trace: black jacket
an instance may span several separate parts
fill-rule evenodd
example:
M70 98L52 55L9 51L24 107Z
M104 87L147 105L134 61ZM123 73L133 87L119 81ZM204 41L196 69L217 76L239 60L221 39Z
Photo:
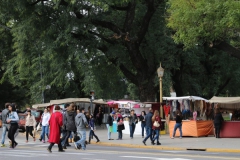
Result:
M221 124L224 120L221 113L217 113L214 118L214 123L216 124L218 124L216 123Z
M66 127L66 130L69 131L76 131L75 121L76 113L75 111L67 111L66 113L65 111L64 119L64 123Z
M111 126L113 125L113 119L111 115L109 115L107 121L107 125L108 123L110 127Z
M152 120L153 114L154 113L150 112L145 116L146 126L147 127L151 127L152 129Z
M144 116L140 115L139 118L139 119L141 122L141 123L145 125L146 124L146 120L145 120ZM146 115L145 116L146 118Z

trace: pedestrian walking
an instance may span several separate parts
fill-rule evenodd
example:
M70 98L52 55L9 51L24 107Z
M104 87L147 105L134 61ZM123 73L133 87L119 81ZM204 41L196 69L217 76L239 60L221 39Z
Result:
M64 152L64 151L61 144L60 138L61 132L61 128L63 124L63 120L62 113L60 111L60 106L56 105L58 106L55 106L55 111L51 116L49 122L50 127L49 142L50 144L47 149L51 154L52 152L52 147L55 145L53 144L58 144L58 151L60 152Z
M149 113L145 116L145 120L146 126L145 124L146 130L146 134L147 134L144 140L142 141L144 145L146 145L146 141L147 141L149 137L152 143L153 138L152 140L152 121L153 113L151 112L153 112L152 108L149 108Z
M61 142L63 146L63 149L67 149L66 146L67 146L67 142L72 132L74 132L75 134L76 130L75 121L76 113L74 109L74 105L72 102L65 113L64 118L64 122L66 130L66 132L65 136L62 137Z
M9 129L9 124L7 122L7 116L9 111L8 108L10 104L11 106L11 103L5 103L5 108L2 112L0 116L0 119L2 123L2 129L3 127L2 131L1 146L1 147L5 147L6 146L5 143L5 138L8 127Z
M152 127L154 134L155 132L155 136L152 141L153 146L155 144L154 141L157 140L157 145L161 145L161 143L159 141L159 135L161 123L161 117L159 116L159 112L160 111L156 110L155 109L154 114L152 118L153 125Z
M86 137L86 128L88 127L88 123L86 117L84 113L85 112L83 107L82 109L81 107L80 112L81 113L77 114L77 116L75 118L75 124L77 128L77 133L80 138L81 136L81 139L76 142L74 142L75 149L79 149L82 148L82 150L86 150L86 143L85 145Z
M108 130L108 140L115 140L111 138L111 134L112 130L111 130L113 126L113 122L114 120L113 115L114 117L115 113L114 111L108 115L107 122L106 126Z
M89 126L90 129L89 134L89 145L91 142L91 138L92 140L94 136L95 137L97 141L95 142L98 143L100 141L98 137L95 133L95 121L93 115L90 115Z
M138 121L136 114L135 115L134 110L131 110L130 116L127 118L129 118L129 122L130 134L130 138L133 139L133 137L135 130L136 125Z
M35 141L35 135L33 135L32 131L35 129L36 123L35 117L31 114L31 110L27 110L27 114L28 114L26 118L25 126L26 130L26 143L28 143L29 134L32 136L34 141Z
M220 111L219 108L216 108L215 111L214 121L215 135L216 138L220 138L220 132L222 125L222 124L224 120Z
M171 138L174 139L175 135L177 129L179 129L180 134L180 138L182 138L182 115L180 111L181 110L176 110L176 123L174 127L173 134Z
M140 116L139 119L141 123L142 134L142 138L144 138L144 133L146 125L145 116L146 118L146 112L144 111L142 111Z
M42 116L42 123L41 121L42 125L41 139L44 144L45 142L45 134L49 140L49 125L50 115L51 117L50 112L49 114L47 107L46 109L45 107L44 112Z
M16 108L14 104L12 104L8 106L8 109L9 111L7 115L7 123L11 124L10 125L10 127L8 131L8 137L11 141L11 145L10 148L15 148L18 144L15 140L15 134L18 128L18 123L19 119L18 115L16 111Z

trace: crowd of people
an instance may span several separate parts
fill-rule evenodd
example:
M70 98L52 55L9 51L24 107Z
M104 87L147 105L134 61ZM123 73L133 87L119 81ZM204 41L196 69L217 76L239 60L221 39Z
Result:
M100 141L97 135L95 134L96 124L100 126L102 125L102 121L103 115L101 109L101 107L97 109L97 112L93 115L86 116L85 112L85 108L81 108L77 110L75 104L71 103L72 104L65 104L63 111L59 105L55 106L55 112L51 114L47 108L45 108L41 118L41 122L42 130L41 135L39 140L44 143L46 142L46 136L50 144L47 149L51 154L52 148L57 143L59 152L64 152L70 144L68 140L73 138L74 140L73 144L76 149L86 150L86 144L89 143L90 144L94 136L97 144ZM114 124L115 123L118 134L117 140L123 140L123 135L122 131L127 127L129 127L130 133L130 138L133 139L136 125L140 120L142 130L141 134L143 139L142 143L146 146L146 142L150 137L151 145L161 145L159 138L159 136L161 125L161 118L157 109L153 112L152 108L149 108L149 112L147 114L143 110L138 118L134 111L135 110L131 110L130 115L126 117L122 117L119 109L111 112L108 116L106 125L107 129L107 134L108 140L112 140L111 133L113 132ZM1 147L5 147L5 138L7 131L9 140L10 148L14 148L19 144L14 140L18 134L18 122L19 120L18 113L27 113L25 126L26 130L26 144L29 140L29 134L35 142L35 133L32 132L36 130L37 123L34 116L29 108L22 112L17 110L15 103L6 103L5 108L2 112L0 119L1 120L3 129L1 143ZM182 138L182 114L178 109L176 112L176 123L174 127L173 133L171 138L174 139L177 128L180 132L180 138ZM216 109L214 124L215 128L215 132L216 138L220 138L219 134L221 127L223 119L221 113ZM86 142L86 129L89 128L89 138ZM129 126L124 126L124 118L128 119Z

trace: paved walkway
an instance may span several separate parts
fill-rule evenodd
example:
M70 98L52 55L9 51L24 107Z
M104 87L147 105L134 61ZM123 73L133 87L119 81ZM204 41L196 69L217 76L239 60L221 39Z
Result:
M151 145L150 139L146 142L147 146L146 146L142 143L143 139L141 135L134 135L134 139L131 139L129 135L125 134L123 134L123 140L116 140L118 136L118 133L112 133L112 137L111 138L115 140L108 140L107 136L107 132L106 128L100 128L98 127L95 133L99 137L100 141L99 145L118 146L130 147L145 148L154 148L158 149L175 150L184 150L189 149L189 150L193 149L206 151L227 152L240 152L240 139L238 138L223 138L217 139L212 136L195 138L197 137L184 137L181 139L179 138L171 139L168 134L164 135L161 135L160 140L161 146ZM92 144L95 144L96 139L92 139Z

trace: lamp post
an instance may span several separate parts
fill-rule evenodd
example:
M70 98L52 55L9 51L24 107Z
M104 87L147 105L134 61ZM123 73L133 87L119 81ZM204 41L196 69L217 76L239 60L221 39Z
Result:
M90 91L90 104L91 110L91 114L93 114L93 107L94 95L94 91L92 91L94 90Z
M158 75L159 79L159 84L160 82L159 86L160 84L160 115L163 119L163 115L162 100L162 78L164 74L164 70L161 66L161 62L160 65L160 66L157 70Z

